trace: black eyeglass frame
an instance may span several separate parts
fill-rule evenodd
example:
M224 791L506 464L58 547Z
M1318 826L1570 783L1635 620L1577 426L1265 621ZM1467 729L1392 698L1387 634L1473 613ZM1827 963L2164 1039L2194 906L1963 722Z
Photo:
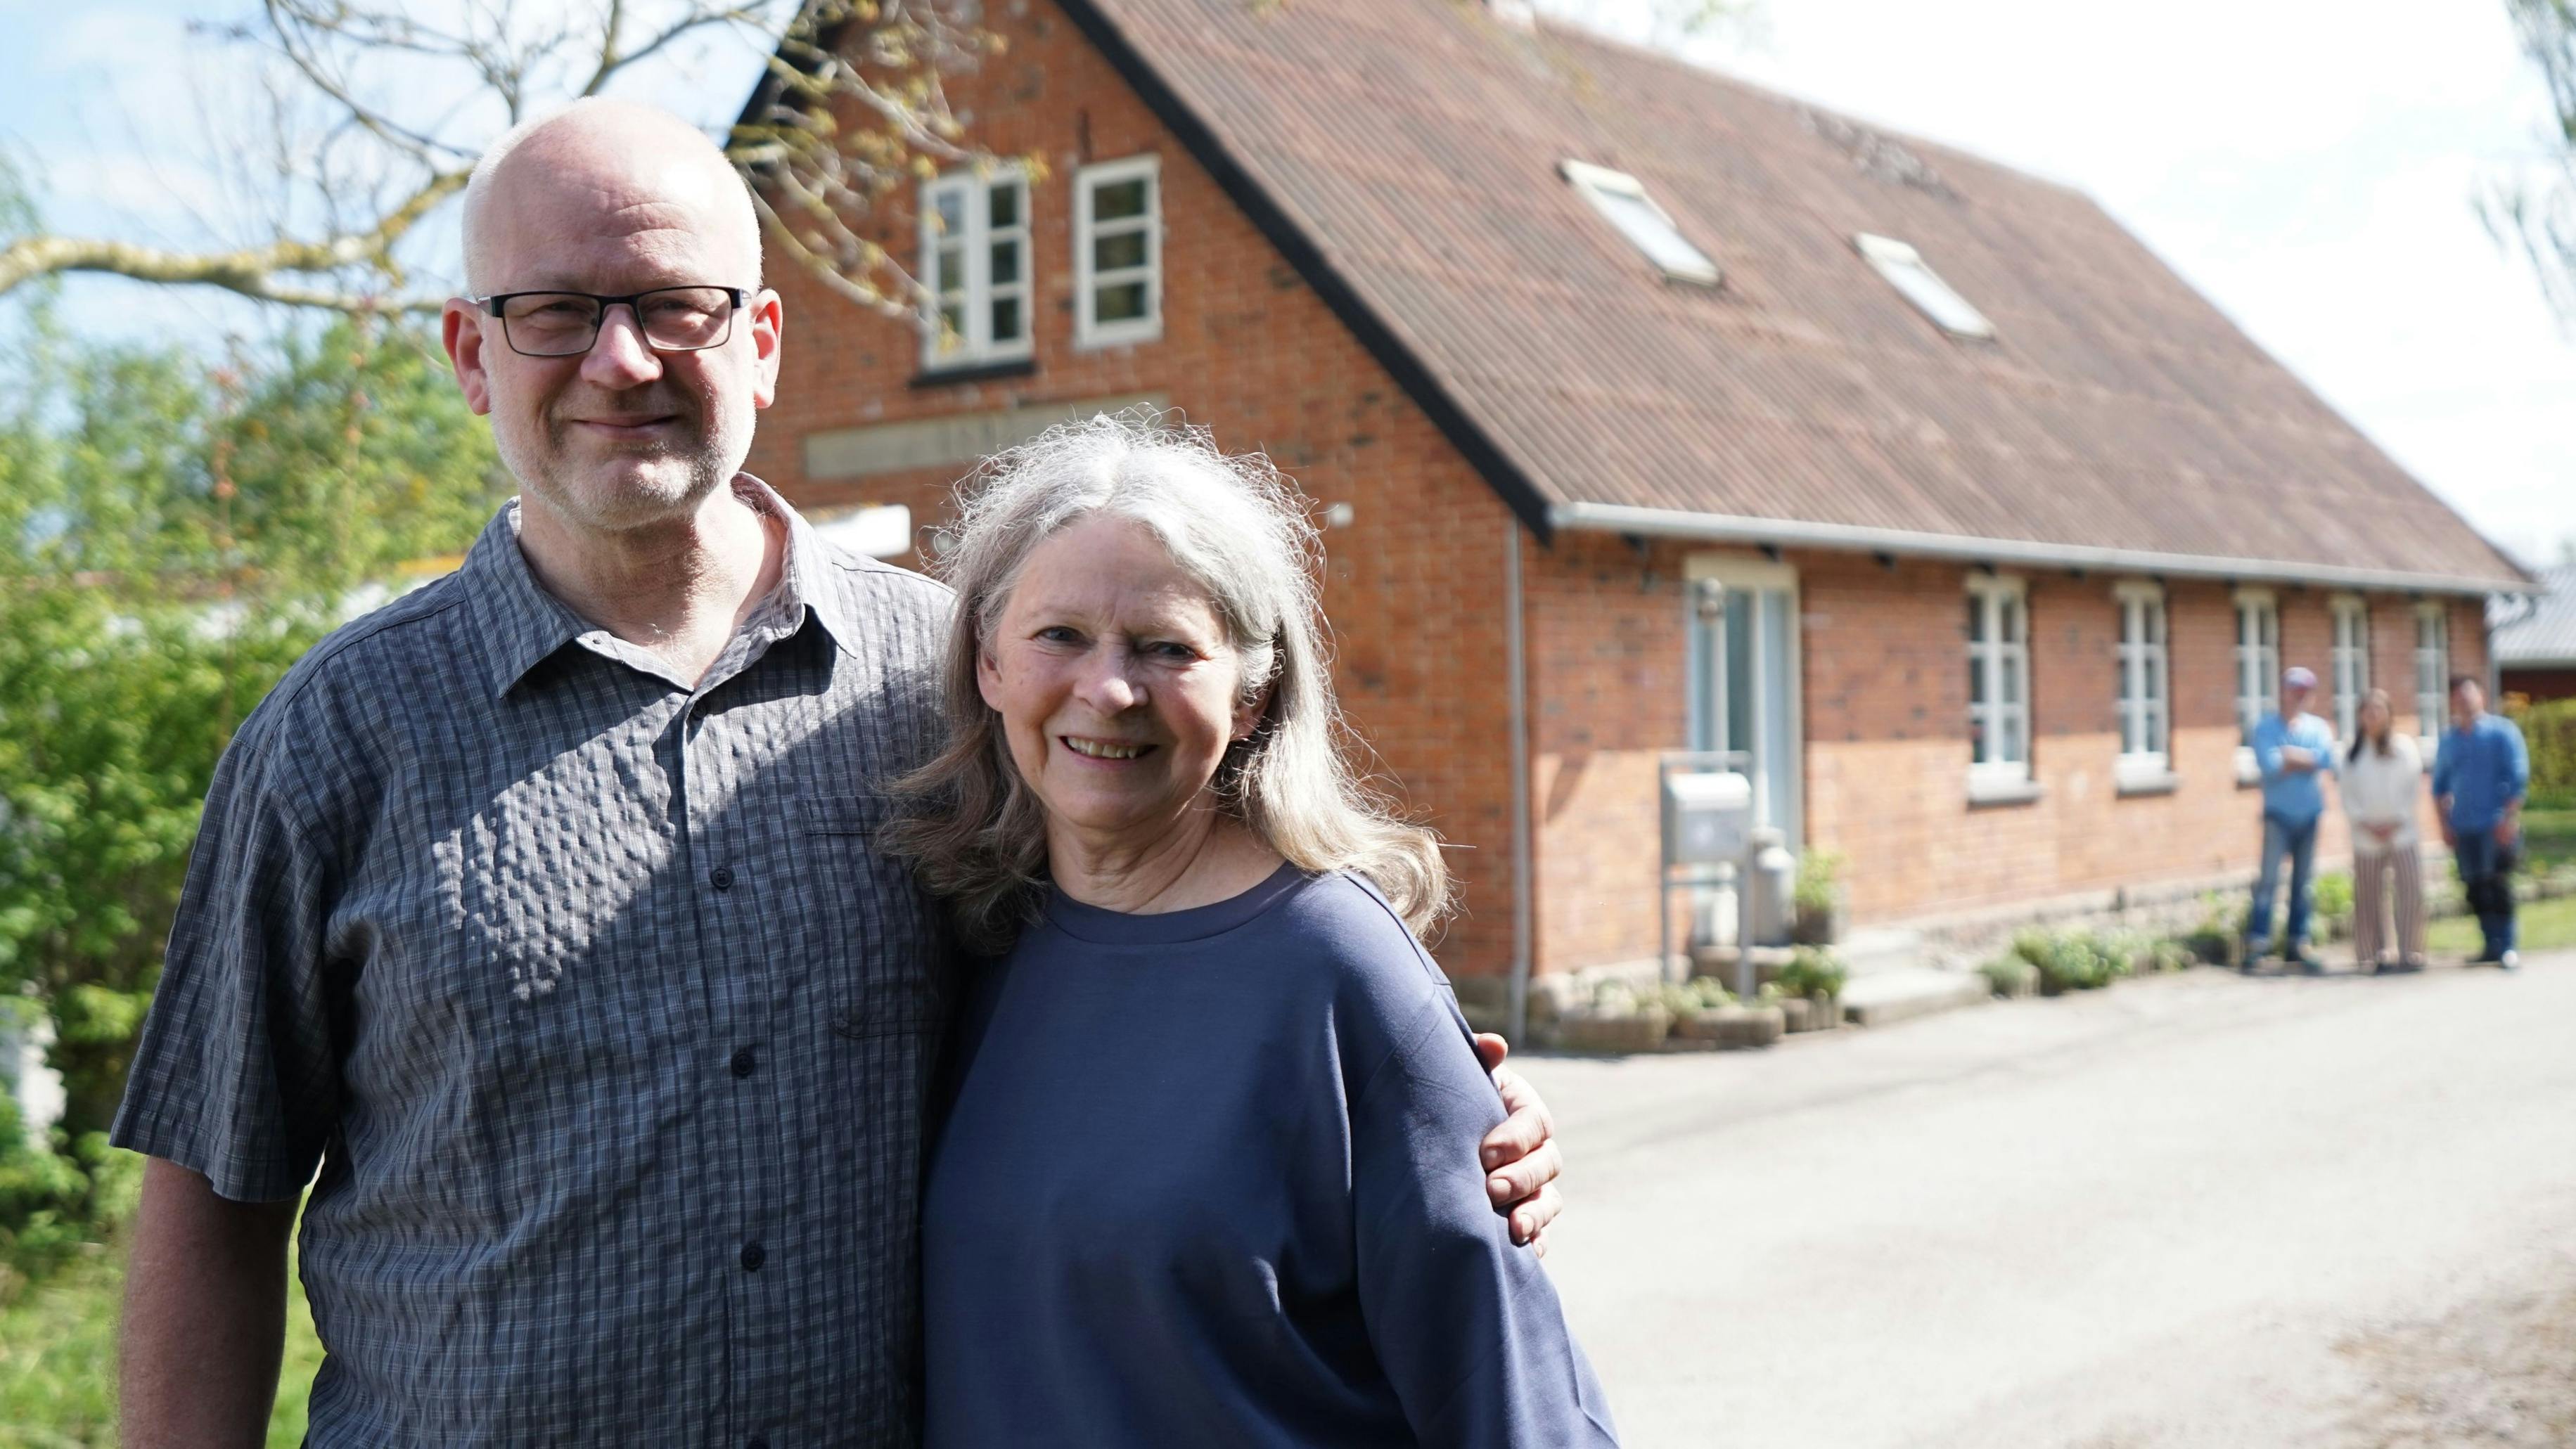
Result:
M557 358L583 356L595 347L611 306L625 303L636 320L638 334L655 353L678 353L711 350L729 343L734 320L753 294L751 289L711 284L678 284L613 297L559 288L531 289L470 298L483 312L501 322L506 346L520 355L535 358ZM552 353L532 353L518 347L509 334L508 321L502 310L510 301L527 296L581 297L599 305L588 342L577 350ZM640 303L646 297L669 292L715 290L725 293L730 303L723 334L711 342L692 347L667 347L654 342L644 324Z

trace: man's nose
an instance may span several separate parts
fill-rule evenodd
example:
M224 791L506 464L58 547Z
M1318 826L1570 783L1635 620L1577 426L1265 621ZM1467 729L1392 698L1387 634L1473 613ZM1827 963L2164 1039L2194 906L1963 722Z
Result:
M632 304L620 302L608 305L602 316L597 337L583 361L581 372L584 380L602 388L625 389L651 382L662 376L663 364L646 340Z

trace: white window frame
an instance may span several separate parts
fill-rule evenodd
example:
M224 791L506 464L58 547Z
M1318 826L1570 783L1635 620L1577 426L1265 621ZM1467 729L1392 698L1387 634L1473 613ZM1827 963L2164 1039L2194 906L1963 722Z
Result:
M2432 765L2438 741L2448 715L2450 664L2449 634L2451 610L2444 601L2419 602L2414 609L2416 636L2414 655L2415 681L2415 706L2418 713L2420 752L2428 770Z
M2261 777L2251 741L2254 728L2266 714L2278 710L2280 699L2280 619L2277 596L2269 589L2237 589L2233 596L2234 632L2235 708L2241 734L2235 760L2239 783L2257 782ZM2259 625L2264 619L2270 622L2270 642L2263 642Z
M1163 332L1163 217L1160 201L1159 156L1148 154L1082 167L1075 175L1074 255L1076 286L1075 346L1092 349L1158 340ZM1094 214L1097 189L1136 180L1145 182L1145 208L1142 216L1099 223ZM1146 240L1143 264L1103 272L1096 270L1096 243L1100 238L1140 231ZM1102 323L1097 316L1098 294L1102 287L1127 285L1140 282L1146 287L1146 304L1143 316Z
M1749 748L1756 756L1754 783L1757 824L1782 830L1792 851L1803 844L1803 629L1799 576L1795 566L1728 554L1693 554L1685 559L1685 578L1693 585L1709 580L1758 600L1749 631L1753 656L1746 671L1760 689L1775 681L1781 694L1775 701L1758 697L1749 713L1755 738L1746 742L1726 739L1729 705L1723 624L1713 640L1698 619L1696 589L1685 589L1685 637L1693 642L1686 668L1686 738L1692 750ZM1770 624L1777 610L1780 653L1775 659Z
M1975 760L1975 738L1972 733L1968 783L1971 800L2001 800L2027 797L2033 782L2030 647L2030 621L2026 580L2012 575L1970 574L1965 591L1978 611L1979 629L1966 640L1972 665L1982 661L1989 698L1981 705L1970 692L1970 725L1991 742L2000 742L2007 752L2017 740L2019 756ZM2017 639L2005 640L2003 624L2008 611L2018 616ZM2006 679L2018 679L2018 698L2007 698Z
M2125 581L2114 586L2114 600L2119 613L2117 640L2117 700L2121 743L2114 769L2116 784L2125 791L2138 792L2172 786L2171 721L2172 678L2169 622L2165 589L2151 581Z
M1031 223L1031 189L1024 166L1011 163L947 173L924 182L920 194L918 278L928 298L921 361L925 369L942 370L1025 359L1032 356L1035 317ZM944 245L958 245L964 268L961 309L965 326L952 336L941 324L942 299L950 282L942 256ZM1015 297L1020 303L1020 336L996 343L990 332L993 303ZM1018 280L997 286L990 278L993 246L1004 241L1017 243L1020 260ZM990 225L990 191L1009 184L1018 191L1017 224L997 229ZM938 213L938 197L952 191L960 196L964 236L947 238Z
M1703 250L1682 233L1677 223L1649 196L1641 182L1631 175L1567 158L1560 163L1560 174L1623 238L1640 251L1665 278L1716 288L1723 280L1722 270ZM1636 203L1662 224L1665 236L1645 238L1631 228L1624 213L1609 200L1617 197ZM1658 255L1654 247L1656 242L1667 243L1688 255Z
M2330 598L2330 681L2334 691L2334 716L2339 740L2348 743L2356 738L2359 703L2372 687L2370 663L2370 613L2367 600L2357 595L2341 594Z
M1997 334L1994 323L1928 265L1914 247L1902 241L1867 233L1856 233L1852 241L1862 256L1903 298L1944 333L1960 338L1991 339Z

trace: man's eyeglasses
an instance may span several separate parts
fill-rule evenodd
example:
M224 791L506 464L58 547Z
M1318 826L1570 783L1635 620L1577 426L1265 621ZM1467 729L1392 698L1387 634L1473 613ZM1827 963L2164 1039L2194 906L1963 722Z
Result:
M513 292L474 299L488 315L500 319L507 344L518 354L533 357L562 357L586 354L594 345L609 306L629 306L646 342L656 352L684 352L717 348L729 339L733 317L751 295L746 289L717 286L679 286L619 296L556 291Z

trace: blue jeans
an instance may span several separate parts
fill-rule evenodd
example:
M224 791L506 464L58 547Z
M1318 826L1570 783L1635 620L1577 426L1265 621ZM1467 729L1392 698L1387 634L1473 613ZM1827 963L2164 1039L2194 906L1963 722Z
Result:
M2496 841L2493 822L2474 829L2456 829L2455 860L2471 909L2477 914L2482 938L2481 960L2497 960L2516 947L2516 925L2511 880L2506 870L2508 850Z
M2268 813L2263 817L2263 841L2258 877L2254 887L2247 931L2247 962L2260 958L2269 942L2275 895L2285 855L2291 866L2290 896L2284 941L2285 953L2293 953L2307 943L2312 901L2313 864L2321 816L2302 821Z

